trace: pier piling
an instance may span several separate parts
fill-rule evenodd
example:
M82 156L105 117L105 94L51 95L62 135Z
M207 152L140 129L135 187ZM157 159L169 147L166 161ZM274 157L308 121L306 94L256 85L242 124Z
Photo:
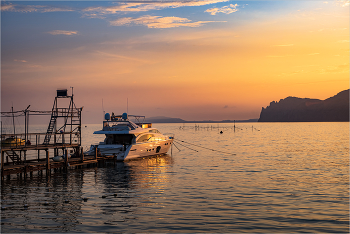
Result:
M84 157L83 148L81 148L80 157L82 163L84 161Z

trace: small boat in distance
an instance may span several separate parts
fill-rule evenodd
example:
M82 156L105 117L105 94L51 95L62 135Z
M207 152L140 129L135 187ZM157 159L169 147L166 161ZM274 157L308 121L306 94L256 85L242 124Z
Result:
M114 155L116 160L121 161L149 156L166 154L174 140L174 134L161 134L156 128L152 128L152 123L140 123L139 119L141 118L145 119L145 116L128 115L125 113L115 116L113 112L111 117L109 113L106 113L103 123L103 129L99 131L95 131L94 134L105 134L105 140L97 145L91 145L90 150L85 154L92 155L95 153L96 148L102 156ZM134 117L139 123L135 123L129 120L129 116Z
M25 140L18 138L14 136L7 138L6 139L1 141L1 146L4 147L13 147L24 146L25 144Z

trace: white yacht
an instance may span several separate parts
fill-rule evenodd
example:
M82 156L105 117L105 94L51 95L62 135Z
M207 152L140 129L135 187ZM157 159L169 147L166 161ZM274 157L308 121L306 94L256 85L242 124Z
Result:
M135 123L129 120L129 116L134 118L140 122L139 119L145 116L141 116L127 115L127 113L117 116L106 113L103 123L103 129L99 131L95 131L94 134L105 134L105 140L97 145L92 145L88 154L94 154L96 147L99 153L103 156L114 155L118 161L122 161L142 157L157 155L166 154L170 148L174 138L174 134L161 134L156 128L152 128L152 123Z

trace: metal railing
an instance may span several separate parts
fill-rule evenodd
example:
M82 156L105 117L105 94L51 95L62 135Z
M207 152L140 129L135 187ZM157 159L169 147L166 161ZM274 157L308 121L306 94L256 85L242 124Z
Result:
M26 138L24 134L2 134L1 137L1 148L19 148L17 149L34 146L39 146L43 145L43 140L47 134L48 133L27 133L27 141L23 140ZM80 144L80 136L79 132L59 132L57 133L52 133L51 135L57 137L52 137L48 145L52 146L65 144L69 145L76 144Z

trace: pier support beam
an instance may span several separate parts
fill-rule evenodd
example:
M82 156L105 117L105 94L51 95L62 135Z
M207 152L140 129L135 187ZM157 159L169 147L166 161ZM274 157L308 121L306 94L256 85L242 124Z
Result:
M81 152L80 157L82 163L84 160L84 158L83 147L81 148Z
M68 149L63 150L65 151L65 159L64 157L65 162L65 166L67 169L68 165Z
M46 151L46 168L47 172L51 169L50 166L49 151L48 149L44 150Z
M1 150L1 180L3 180L4 172L4 162L5 164L4 160L4 156L5 152Z

